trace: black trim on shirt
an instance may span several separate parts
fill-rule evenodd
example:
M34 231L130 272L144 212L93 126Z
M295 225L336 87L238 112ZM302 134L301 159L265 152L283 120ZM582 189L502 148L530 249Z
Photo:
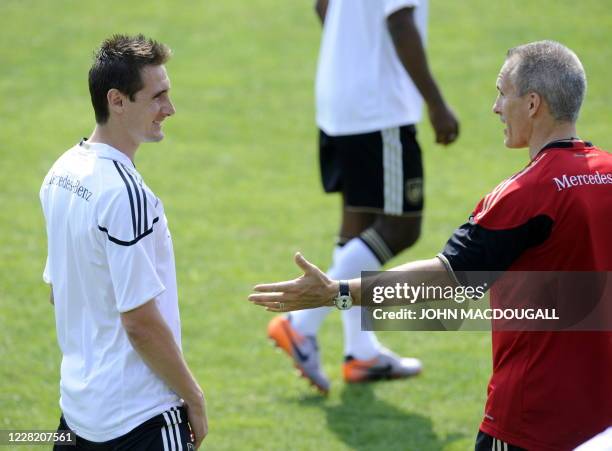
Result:
M146 194L144 188L141 183L140 187L143 199L144 220L144 228L148 227L147 207L147 201Z
M133 232L135 238L137 237L136 218L132 193L128 182L125 176L119 166L119 163L113 159L113 163L124 182L125 183L128 194L130 204L132 220Z
M481 285L486 282L490 285L519 258L522 253L529 248L542 244L550 235L554 221L548 215L538 215L519 226L507 229L497 230L488 229L480 225L469 222L456 229L441 253L448 262L456 277L462 285Z
M124 241L114 237L110 235L105 227L99 226L98 227L99 230L107 234L107 236L110 241L123 246L130 246L135 244L143 238L149 235L153 230L153 225L159 221L159 216L153 219L151 228L147 230L140 235L134 239L130 241Z
M140 195L137 184L134 178L124 165L121 163L119 163L127 175L131 182L134 189L134 193L136 198L137 208L137 235L139 235L143 232L141 209L141 202ZM148 225L145 222L144 229L146 229Z
M574 143L584 143L585 147L592 147L593 145L592 143L587 141L582 141L577 139L572 141L564 140L552 141L541 148L538 154L543 151L547 149L554 148L575 148Z

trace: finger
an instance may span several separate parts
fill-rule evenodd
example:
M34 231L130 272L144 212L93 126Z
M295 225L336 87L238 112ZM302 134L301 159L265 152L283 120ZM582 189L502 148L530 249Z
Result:
M299 251L295 255L294 260L297 265L306 273L315 272L317 272L318 268L307 260Z
M194 446L196 450L199 448L204 438L204 434L195 427L193 425L197 420L193 419L195 420L190 419L189 422L189 431L191 435L191 438L193 441Z
M284 305L280 305L277 303L273 303L265 308L266 312L267 311L278 313L283 313L292 311L296 310L300 310L303 308L298 308L290 306Z
M443 133L437 133L436 136L436 143L446 145L447 143L446 139L446 135Z
M279 313L284 313L299 310L309 309L318 307L319 306L314 306L310 303L293 303L289 304L285 303L280 304L276 302L266 305L265 310L267 311Z
M281 292L288 291L295 283L294 279L290 281L279 282L275 283L259 284L252 289L257 292Z
M248 300L255 303L260 302L282 302L290 300L288 296L284 293L280 293L276 292L277 293L254 293L249 295Z
M441 132L437 134L437 143L444 144L442 145L447 145L455 141L457 137L457 133L454 131L444 131L446 132Z
M261 300L253 301L253 304L266 308L281 309L295 310L297 304L302 304L298 303L292 303L281 301Z
M301 303L291 303L279 301L268 301L270 300L262 301L253 301L254 304L262 307L268 311L283 312L297 310L301 309Z
M196 433L196 432L192 427L192 431L194 440L194 446L196 450L200 447L202 443L204 438L200 432Z

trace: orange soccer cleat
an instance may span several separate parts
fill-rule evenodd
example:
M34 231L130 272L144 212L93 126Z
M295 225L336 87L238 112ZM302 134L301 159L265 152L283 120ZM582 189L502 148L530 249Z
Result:
M343 374L345 382L352 383L371 382L379 380L405 378L416 376L422 371L422 365L419 359L413 358L401 358L384 347L377 356L368 360L358 360L351 356L347 356L343 365Z
M268 326L268 337L292 359L295 367L300 371L302 377L306 378L313 385L323 394L327 394L329 390L330 384L328 379L322 371L320 364L320 356L316 339L314 336L304 336L292 327L289 314L286 316L278 316L271 320Z

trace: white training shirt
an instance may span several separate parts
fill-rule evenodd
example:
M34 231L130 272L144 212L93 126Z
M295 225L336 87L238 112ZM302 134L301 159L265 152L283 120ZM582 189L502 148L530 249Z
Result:
M60 406L68 426L85 439L100 442L121 436L140 424L170 408L181 404L178 396L157 376L152 372L132 346L120 321L120 313L134 309L153 299L172 332L176 343L181 347L180 326L173 247L162 203L145 184L129 158L121 152L105 144L82 141L62 155L51 168L41 187L40 196L45 218L48 241L48 256L43 278L53 286L57 335L62 354L60 390Z
M398 57L387 26L387 17L404 7L415 7L414 19L422 39L425 44L427 15L427 0L329 0L323 31L316 78L316 118L318 127L330 136L365 133L419 122L422 115L423 100Z

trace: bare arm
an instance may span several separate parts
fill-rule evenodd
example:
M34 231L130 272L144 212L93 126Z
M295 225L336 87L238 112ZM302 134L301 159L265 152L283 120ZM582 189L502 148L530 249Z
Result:
M321 24L324 24L326 14L328 5L328 0L317 0L315 4L315 10L321 22Z
M427 104L431 123L436 134L436 142L443 144L449 144L457 138L459 131L458 121L452 111L445 102L438 86L430 71L425 50L413 16L415 8L403 8L390 15L387 19L387 25L398 56L403 65Z
M267 284L261 284L254 287L254 292L249 296L249 300L255 304L265 307L268 311L283 312L333 305L331 300L338 294L339 282L328 278L320 269L306 260L301 254L297 253L295 257L295 262L305 273L300 277L289 281ZM406 278L406 282L415 285L455 285L441 260L437 258L417 261L400 265L388 271L404 271ZM361 286L363 282L361 278L356 278L349 281L349 287L355 305L361 305Z
M189 369L178 346L175 341L171 331L157 308L155 301L152 300L135 309L121 314L121 320L132 345L152 371L157 375L180 397L184 400L188 411L189 422L196 439L196 449L208 433L208 427L204 394Z
M392 268L386 271L393 271L404 272L404 282L414 286L423 284L426 286L452 286L454 283L445 266L439 258L431 258L433 259L422 260L406 263ZM357 299L357 304L361 305L361 296L362 278L357 278L349 281L349 286L353 300ZM370 283L375 283L375 280L371 280Z

